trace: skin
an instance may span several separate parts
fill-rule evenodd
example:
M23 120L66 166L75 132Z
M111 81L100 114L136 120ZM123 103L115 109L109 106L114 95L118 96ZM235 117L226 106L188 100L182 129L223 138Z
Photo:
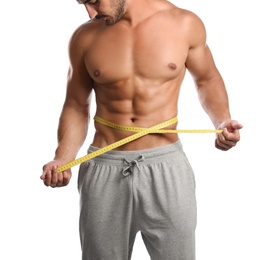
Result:
M241 124L231 118L227 93L224 82L215 64L209 48L206 43L206 31L201 19L191 12L179 8L164 0L93 0L89 1L79 0L85 7L91 20L77 28L73 34L69 44L70 65L68 74L67 91L58 126L58 146L55 152L54 160L44 165L41 178L46 186L59 187L68 185L72 174L70 169L60 173L55 172L57 167L70 161L74 160L87 135L92 90L95 94L97 107L96 115L118 124L130 126L149 127L177 116L179 91L187 69L191 74L202 106L210 118L216 129L223 129L223 133L216 136L215 147L225 152L235 146L240 139ZM119 150L137 150L146 149L173 143L179 139L178 134L151 134L120 147ZM128 136L133 133L115 130L95 122L96 131L92 145L98 147L103 147ZM175 129L177 125L171 125L169 129Z

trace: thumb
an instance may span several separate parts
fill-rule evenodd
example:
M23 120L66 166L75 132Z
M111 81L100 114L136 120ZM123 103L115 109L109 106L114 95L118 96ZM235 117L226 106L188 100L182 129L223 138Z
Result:
M236 130L242 129L243 127L244 126L236 121L232 121L234 122L231 122L231 127Z

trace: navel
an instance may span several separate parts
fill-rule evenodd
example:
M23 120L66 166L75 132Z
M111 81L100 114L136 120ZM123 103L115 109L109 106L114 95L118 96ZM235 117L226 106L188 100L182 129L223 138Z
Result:
M171 70L176 70L177 67L176 64L172 63L169 63L168 66Z
M99 77L100 75L100 70L95 70L93 73L93 74L95 77Z

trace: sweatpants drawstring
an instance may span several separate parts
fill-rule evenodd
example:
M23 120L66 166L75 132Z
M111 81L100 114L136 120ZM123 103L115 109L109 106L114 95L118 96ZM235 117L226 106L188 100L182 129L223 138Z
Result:
M143 155L141 155L139 156L135 159L131 161L129 161L125 158L123 158L123 160L127 165L128 166L124 168L122 172L122 174L124 177L128 176L132 173L131 170L136 166L140 171L139 162L145 161L143 160L145 159Z

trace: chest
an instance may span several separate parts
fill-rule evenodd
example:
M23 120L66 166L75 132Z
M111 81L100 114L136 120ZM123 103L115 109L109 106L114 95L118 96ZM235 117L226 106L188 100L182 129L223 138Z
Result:
M179 76L181 72L185 67L185 63L188 51L187 45L185 40L177 31L170 28L170 30L159 27L155 28L152 25L151 27L140 29L134 31L128 30L111 30L105 31L95 38L85 57L85 63L88 71L93 80L101 84L118 82L128 80L134 77L141 79L146 79L166 81L173 79Z

